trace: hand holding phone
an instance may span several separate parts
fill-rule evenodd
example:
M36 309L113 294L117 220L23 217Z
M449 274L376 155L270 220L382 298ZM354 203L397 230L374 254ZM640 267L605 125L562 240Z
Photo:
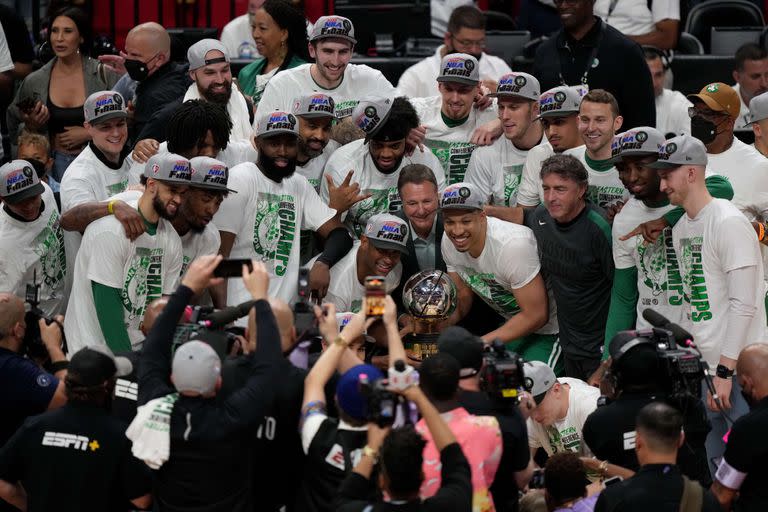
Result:
M366 295L366 316L371 317L378 318L383 316L385 309L386 303L385 299L386 295L385 282L385 277L381 276L368 276L365 281Z
M243 265L246 265L251 272L253 268L251 259L241 258L235 259L224 259L218 264L213 273L214 277L230 278L242 276L242 271Z

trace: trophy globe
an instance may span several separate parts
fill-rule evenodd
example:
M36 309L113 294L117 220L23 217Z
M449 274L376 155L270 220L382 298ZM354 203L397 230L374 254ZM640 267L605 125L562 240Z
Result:
M404 307L413 320L413 332L407 335L403 340L410 357L420 360L437 352L436 345L440 323L447 319L456 310L456 286L446 272L439 270L424 270L412 276L405 284L403 288L402 301Z

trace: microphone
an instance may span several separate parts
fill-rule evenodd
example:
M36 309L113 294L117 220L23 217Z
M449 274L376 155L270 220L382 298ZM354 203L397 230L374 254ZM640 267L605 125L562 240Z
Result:
M217 327L222 325L226 325L247 315L256 302L252 300L244 302L236 306L232 306L212 313L208 315L203 319L198 322L198 324L207 328Z
M643 318L655 327L665 329L671 331L678 345L685 347L693 346L693 335L677 324L671 322L665 317L659 313L647 307L642 314Z

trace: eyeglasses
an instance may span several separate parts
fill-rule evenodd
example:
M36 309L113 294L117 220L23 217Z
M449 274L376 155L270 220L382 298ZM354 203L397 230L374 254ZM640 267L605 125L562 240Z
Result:
M728 116L728 113L714 111L709 109L703 110L696 107L688 107L688 114L690 118L701 117L707 120L714 121L722 118Z
M475 40L459 39L452 37L453 41L460 46L472 48L484 49L486 46L486 39Z

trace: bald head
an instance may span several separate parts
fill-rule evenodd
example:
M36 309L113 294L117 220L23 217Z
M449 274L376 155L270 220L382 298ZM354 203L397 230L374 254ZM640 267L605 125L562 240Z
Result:
M25 310L23 301L18 297L9 293L0 293L0 342L18 344L22 341L18 339L21 335L19 327L24 320ZM17 351L18 347L9 347L12 351Z
M168 302L167 298L162 297L153 301L146 308L141 327L142 333L146 336L151 330L158 317L162 312L166 306Z
M761 400L768 396L768 345L762 343L750 344L742 350L738 357L736 369L737 377L742 388L745 398L751 397L754 402Z
M144 64L148 72L148 76L152 74L163 65L169 62L171 45L170 37L166 29L157 23L153 22L146 22L135 27L127 34L125 45L125 51L126 59L139 62ZM131 76L138 80L142 80L145 78ZM132 71L128 68L129 73Z

